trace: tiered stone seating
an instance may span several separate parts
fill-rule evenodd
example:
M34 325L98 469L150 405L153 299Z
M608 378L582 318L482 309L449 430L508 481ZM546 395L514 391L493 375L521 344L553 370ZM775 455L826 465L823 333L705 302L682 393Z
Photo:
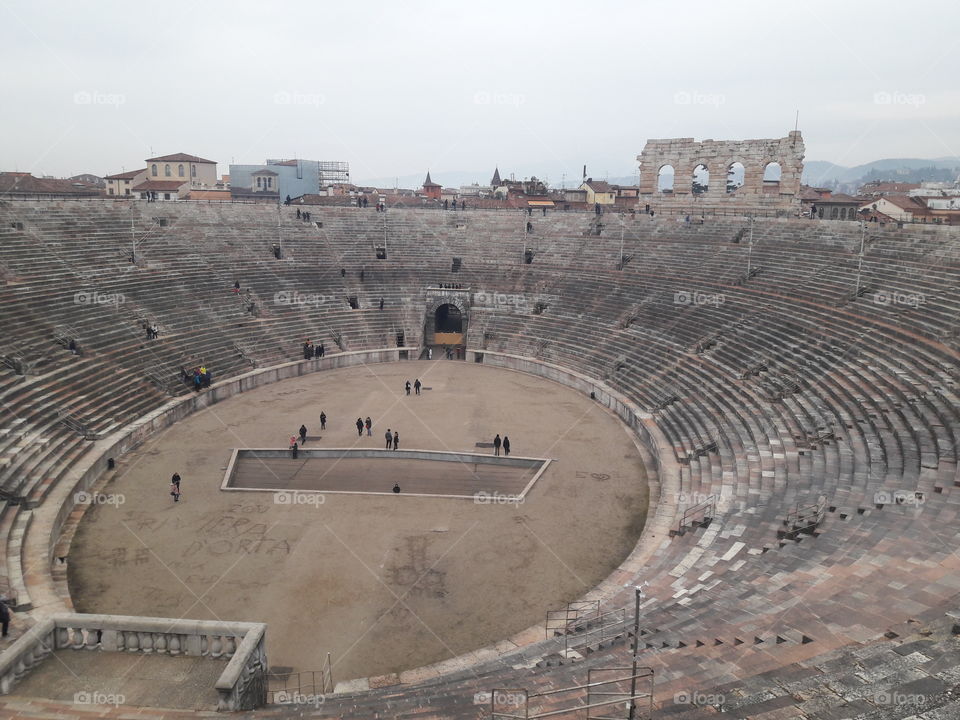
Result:
M675 694L727 694L759 717L820 717L785 714L790 683L802 684L807 708L837 706L802 683L812 676L843 676L840 659L897 658L915 620L937 621L957 598L956 516L960 502L957 320L960 315L960 234L949 228L867 227L857 293L861 229L853 223L758 220L735 218L686 223L670 218L606 214L598 236L593 215L562 213L529 217L517 212L311 208L311 223L296 219L294 207L94 202L0 204L0 261L5 269L0 318L10 329L6 353L36 362L32 376L1 372L0 487L24 501L0 514L0 542L9 549L26 515L88 445L56 413L82 418L93 432L108 432L187 390L155 379L184 365L205 362L218 378L297 357L303 337L324 342L328 351L392 346L401 331L412 346L422 338L426 287L455 281L473 293L510 295L511 302L475 302L466 332L468 349L529 357L576 371L604 383L653 416L679 464L679 512L709 498L710 520L660 540L642 568L604 596L604 610L632 606L634 584L643 583L639 662L656 670L656 703L668 717L701 717L709 710L674 703ZM473 694L497 687L565 687L586 681L587 669L630 664L629 627L617 643L584 646L581 658L560 655L552 638L450 672L410 671L398 686L328 697L319 717L485 717ZM74 292L122 293L125 301L110 308L73 303ZM82 355L74 356L54 340L64 326L79 337ZM158 324L161 338L147 342L139 325L143 320ZM131 225L140 242L137 266L128 261ZM923 302L884 302L876 293L923 297ZM953 657L949 638L934 641L939 658ZM863 685L880 690L886 675L866 673ZM293 294L320 296L300 305L283 301ZM271 246L282 238L284 260L274 258ZM561 702L543 699L541 711Z

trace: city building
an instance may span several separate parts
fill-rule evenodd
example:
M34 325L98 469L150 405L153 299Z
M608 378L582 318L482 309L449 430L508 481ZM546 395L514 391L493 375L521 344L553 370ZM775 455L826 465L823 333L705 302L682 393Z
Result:
M345 162L295 159L268 159L261 165L229 165L230 193L234 198L272 201L298 198L306 195L331 194L330 189L349 185L349 164Z
M424 182L422 186L422 194L429 199L441 200L441 195L442 187L440 184L434 183L431 179L429 171L428 171Z
M128 197L133 195L132 188L146 181L148 173L147 167L142 169L105 176L103 179L106 185L105 190L107 196L113 196Z
M586 179L579 188L586 191L586 201L590 204L611 205L615 203L617 194L615 189L606 181L596 181L591 178Z

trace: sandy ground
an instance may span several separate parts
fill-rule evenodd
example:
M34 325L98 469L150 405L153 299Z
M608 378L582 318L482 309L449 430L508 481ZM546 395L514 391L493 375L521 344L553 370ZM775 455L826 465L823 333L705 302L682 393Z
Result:
M245 393L183 420L124 459L80 523L69 557L69 582L77 611L268 622L267 648L269 664L316 671L331 652L335 681L399 671L445 659L495 642L544 620L547 610L561 608L604 579L632 550L644 524L648 495L645 470L631 436L614 416L589 399L551 382L519 373L455 361L436 360L374 365L313 374ZM380 448L386 427L400 431L402 447L473 452L497 433L510 435L514 455L555 459L523 503L477 503L464 499L366 495L327 495L322 503L276 504L273 493L225 492L219 489L233 447L284 447L303 422L311 436L320 435L319 412L328 416L326 433L311 446ZM419 377L428 388L421 396L404 396L403 381ZM173 471L182 474L183 499L175 504L168 492ZM357 438L356 417L373 417L373 436Z

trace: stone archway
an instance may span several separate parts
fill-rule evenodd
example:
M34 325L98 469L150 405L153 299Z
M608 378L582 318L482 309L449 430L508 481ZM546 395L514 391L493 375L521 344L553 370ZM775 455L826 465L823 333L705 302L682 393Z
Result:
M424 335L424 345L432 345L462 348L466 341L466 335L469 319L468 297L452 293L432 297L426 308Z

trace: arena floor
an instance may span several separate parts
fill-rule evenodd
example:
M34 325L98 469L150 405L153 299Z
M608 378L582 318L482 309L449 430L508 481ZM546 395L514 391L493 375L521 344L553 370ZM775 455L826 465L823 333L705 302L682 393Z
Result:
M613 414L580 394L552 382L519 373L455 361L438 360L374 365L317 373L244 393L183 420L123 459L79 525L69 556L69 582L75 608L83 612L268 622L267 649L270 665L317 671L330 652L335 681L391 673L443 660L493 643L544 620L545 613L581 596L604 578L631 552L645 524L648 496L645 469L631 435ZM309 447L381 447L386 427L400 431L402 448L474 452L497 433L510 435L513 455L555 459L522 503L476 502L467 499L331 494L321 503L277 503L274 493L221 491L224 470L234 447L284 447L303 422L308 427ZM182 474L182 499L174 504L168 490L173 471ZM403 383L418 377L432 389L406 397ZM373 436L357 438L356 417L373 418ZM318 430L321 410L328 416L326 432Z

